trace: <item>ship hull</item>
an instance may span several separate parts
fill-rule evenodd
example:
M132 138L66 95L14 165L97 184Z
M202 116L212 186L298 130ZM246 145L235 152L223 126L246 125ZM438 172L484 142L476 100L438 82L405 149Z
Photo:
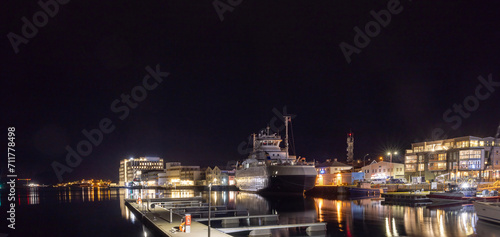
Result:
M433 202L450 202L448 203L455 202L468 202L474 199L472 198L474 197L469 197L465 196L461 193L432 193L426 196Z
M235 176L236 184L241 191L255 192L260 193L301 193L314 187L316 179L316 169L312 166L272 165L270 166L261 166L253 167L243 170L237 170Z

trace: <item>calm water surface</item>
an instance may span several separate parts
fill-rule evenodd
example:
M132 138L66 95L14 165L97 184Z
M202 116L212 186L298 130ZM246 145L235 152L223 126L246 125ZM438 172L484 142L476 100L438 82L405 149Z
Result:
M388 237L397 236L500 236L500 225L489 224L477 220L473 205L462 205L447 207L414 207L382 205L379 200L366 199L358 200L332 200L317 198L305 198L301 196L287 196L265 197L255 194L227 191L214 191L212 195L212 205L226 205L231 209L239 209L248 211L250 215L265 214L279 214L279 224L286 224L320 222L327 222L327 233L317 236L384 236ZM9 233L9 236L134 236L152 237L156 235L141 224L139 219L131 213L123 203L123 198L130 198L142 194L143 196L184 197L202 196L207 201L209 192L196 192L192 190L136 190L87 188L41 189L17 189L16 212L16 231L6 229L6 224L2 224L0 233ZM307 236L303 228L285 230L273 230L273 236ZM7 207L6 190L2 190L1 197L2 223L5 221ZM214 227L220 226L220 222L212 222Z

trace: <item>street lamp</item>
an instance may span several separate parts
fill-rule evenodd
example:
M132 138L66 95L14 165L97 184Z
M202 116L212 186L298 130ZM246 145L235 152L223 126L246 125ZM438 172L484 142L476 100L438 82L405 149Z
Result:
M211 219L210 221L211 211L211 193L212 183L209 183L208 188L209 186L209 192L208 209L208 237L210 237Z
M365 158L370 154L366 154L363 159L363 166L365 166Z
M397 151L395 152L389 152L386 154L390 156L390 160L391 174L390 172L391 176L392 177L394 176L392 175L393 173L392 158L393 154L396 155L398 154Z

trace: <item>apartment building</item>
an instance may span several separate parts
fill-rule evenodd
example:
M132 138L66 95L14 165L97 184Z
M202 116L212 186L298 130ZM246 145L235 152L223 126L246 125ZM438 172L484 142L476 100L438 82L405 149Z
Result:
M464 136L455 138L425 142L412 143L412 149L406 150L405 157L405 177L410 180L414 177L425 177L425 180L434 180L438 179L449 180L455 180L455 178L464 179L473 179L491 181L500 179L500 148L498 143L491 137L482 138L473 136Z

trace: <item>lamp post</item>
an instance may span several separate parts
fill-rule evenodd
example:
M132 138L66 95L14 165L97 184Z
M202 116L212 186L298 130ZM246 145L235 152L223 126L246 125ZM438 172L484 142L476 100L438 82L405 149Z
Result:
M390 160L391 174L390 172L391 176L390 174L391 178L393 175L392 176L393 171L392 160L393 153L395 155L397 155L397 152L390 152L386 153L390 156Z
M211 214L211 191L212 183L209 183L208 188L209 186L209 192L208 209L208 237L210 237L210 235L211 229L210 231L211 226L211 222L210 218Z
M365 166L365 158L370 154L366 154L363 159L363 166Z

